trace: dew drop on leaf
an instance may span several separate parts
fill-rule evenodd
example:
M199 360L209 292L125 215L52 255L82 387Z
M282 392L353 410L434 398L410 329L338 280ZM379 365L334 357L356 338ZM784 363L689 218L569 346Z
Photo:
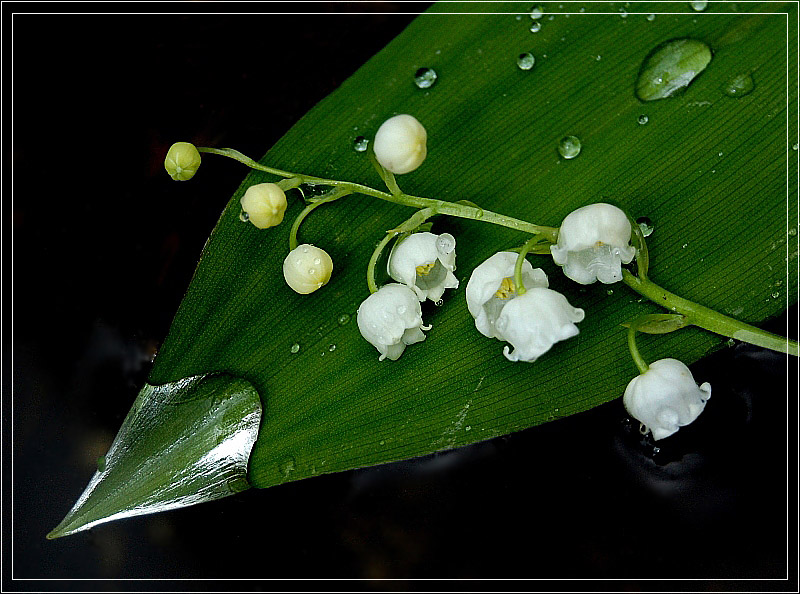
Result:
M649 237L653 232L654 226L651 220L647 217L639 217L636 221L644 237Z
M711 47L700 41L687 38L682 38L663 43L655 48L645 59L640 69L636 84L636 96L642 101L649 101L667 98L686 88L708 65L712 59Z
M648 115L643 114L638 117L638 122L640 125L644 125L648 123L649 119Z
M437 73L431 68L424 67L417 70L414 76L414 82L417 87L421 89L426 89L432 87L438 78Z
M734 77L725 85L724 90L725 94L731 97L740 97L750 94L754 89L754 82L752 77L750 74L744 73Z
M526 71L532 69L535 63L535 59L533 55L529 52L519 54L517 58L517 66L522 70Z
M298 353L300 350L300 345L299 343L295 343L291 346L290 351L293 355L294 354Z
M531 24L530 28L530 32L534 33L538 33L541 29L541 23L537 21L535 21Z
M707 7L708 3L707 1L693 1L689 3L692 9L697 12L701 12L704 11Z
M575 136L570 135L565 137L559 142L558 151L564 159L572 159L578 156L581 151L581 141Z
M531 19L536 20L541 19L544 13L544 8L540 5L536 5L531 9L530 16Z
M357 152L364 152L368 149L369 140L363 136L359 136L354 139L353 144L353 149Z

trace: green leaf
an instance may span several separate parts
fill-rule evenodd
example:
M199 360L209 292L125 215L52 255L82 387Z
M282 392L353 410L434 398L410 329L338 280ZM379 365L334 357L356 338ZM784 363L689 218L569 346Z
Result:
M797 191L796 155L787 145L787 128L795 130L796 88L787 86L787 72L796 72L796 5L787 5L790 48L786 14L746 14L727 4L712 4L708 10L728 14L696 15L683 3L650 23L643 14L664 11L664 5L637 5L642 14L580 14L543 21L540 33L531 34L527 15L445 13L518 12L520 4L437 4L302 119L260 161L276 168L381 186L365 154L351 150L355 135L373 136L381 122L395 113L411 113L427 127L428 159L417 171L397 178L404 192L451 201L468 200L493 211L555 227L573 209L597 201L613 201L635 217L648 216L656 228L648 240L651 280L687 298L758 325L797 300L796 204L786 198ZM619 397L636 370L628 354L622 322L660 310L622 285L577 287L544 255L534 259L572 304L587 311L578 337L558 344L534 364L510 363L501 354L503 343L480 336L467 310L463 292L471 270L495 251L521 245L526 236L480 222L436 218L433 230L456 236L460 289L447 293L443 306L423 305L423 319L434 326L425 342L409 347L398 362L378 361L378 352L359 336L354 314L367 293L365 269L374 245L413 211L356 194L317 209L300 228L300 240L326 249L334 259L334 276L325 288L306 297L295 294L284 284L281 272L291 220L304 206L294 198L282 226L264 231L239 221L239 198L250 184L276 180L275 176L251 172L230 201L204 250L198 268L153 367L149 382L159 384L210 372L225 372L247 379L261 394L264 414L249 466L250 483L261 488L318 474L404 459L480 441L577 413ZM685 36L709 44L714 58L684 92L666 99L642 104L633 91L643 61L660 43ZM640 346L649 360L672 356L689 364L722 345L721 339L695 327L665 336L642 338ZM557 142L569 134L581 138L582 152L572 160L559 160ZM751 94L728 96L725 87L746 71L756 83ZM440 77L430 89L416 89L412 76L419 67L433 67ZM526 50L536 55L536 66L527 72L517 68L516 57ZM214 173L214 157L207 154L193 184ZM769 13L776 5L738 4L739 10Z

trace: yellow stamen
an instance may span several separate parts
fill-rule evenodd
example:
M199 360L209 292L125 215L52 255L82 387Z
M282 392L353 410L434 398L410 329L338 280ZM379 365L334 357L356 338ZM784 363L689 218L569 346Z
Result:
M516 293L516 288L512 277L507 277L502 280L499 289L495 292L495 296L501 299L507 299Z
M431 271L435 264L435 261L416 267L416 273L419 275L428 275Z

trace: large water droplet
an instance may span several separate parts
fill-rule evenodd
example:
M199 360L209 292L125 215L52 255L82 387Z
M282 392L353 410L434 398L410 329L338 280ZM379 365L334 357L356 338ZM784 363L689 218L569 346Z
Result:
M437 252L441 255L449 255L455 248L455 238L451 234L447 233L443 233L437 238L436 243L436 248Z
M517 64L520 69L526 71L532 69L535 63L535 59L533 55L529 52L519 54L517 58Z
M541 29L542 25L539 21L535 21L531 24L530 28L530 32L534 33L538 33Z
M240 213L239 217L240 221L244 222L248 222L249 220L249 215L246 211L242 210Z
M703 11L707 8L708 2L704 1L693 1L689 3L692 9L697 12L701 12Z
M541 18L544 13L544 8L540 5L538 5L533 7L530 13L530 18L534 20L542 19Z
M414 76L414 82L417 87L421 89L426 89L431 87L437 81L437 73L431 68L424 67L417 70Z
M568 159L572 159L578 156L581 150L581 141L575 136L570 135L563 138L558 145L558 151L563 158Z
M639 217L636 221L644 237L649 237L653 232L654 226L651 220L647 217Z
M369 140L363 136L359 136L354 139L353 144L353 149L357 152L365 152L367 149L369 144Z
M638 117L638 122L640 125L644 125L648 123L649 122L649 118L647 115L643 114Z
M647 20L647 21L651 22L655 20L656 16L654 13L650 13L652 14L648 14L646 18Z
M338 324L341 325L345 325L350 321L351 317L348 313L342 313L338 318Z
M293 354L299 353L300 349L301 348L299 343L295 343L291 346L290 351Z
M335 344L331 344L328 348L329 352L331 352L335 351L337 347L336 346Z
M741 97L751 93L754 89L754 82L752 76L748 73L743 73L732 78L725 86L723 90L729 97Z
M705 43L693 39L683 38L665 42L654 49L645 59L640 70L636 83L636 96L643 101L651 101L670 97L690 84L706 67L712 59L711 49Z

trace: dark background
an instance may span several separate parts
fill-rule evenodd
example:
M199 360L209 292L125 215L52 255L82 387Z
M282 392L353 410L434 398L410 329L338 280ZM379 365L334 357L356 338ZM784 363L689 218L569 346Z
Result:
M626 417L620 400L579 415L474 446L413 461L319 477L177 511L116 522L52 542L44 539L79 496L134 400L183 295L206 237L247 170L239 164L218 158L200 184L173 183L163 170L164 153L174 140L235 149L259 158L291 125L404 28L414 16L381 13L420 10L416 5L322 5L322 12L373 12L361 15L208 16L172 15L14 15L13 20L13 81L9 81L10 37L5 36L5 83L13 82L12 149L4 149L4 171L13 171L13 198L4 200L4 281L13 280L13 317L4 324L4 590L167 589L269 589L299 586L278 582L39 582L44 578L559 578L562 582L503 583L501 589L652 589L659 585L642 578L769 579L793 575L792 582L672 582L666 589L796 589L796 362L745 344L728 348L691 367L697 380L711 382L714 396L699 421L653 448ZM387 589L489 589L490 582L391 582L346 583L348 587ZM797 307L767 327L797 337ZM179 6L181 12L215 8L203 3ZM599 578L635 579L624 583L576 581ZM302 588L323 590L328 582L304 582ZM13 279L8 241L13 231Z

